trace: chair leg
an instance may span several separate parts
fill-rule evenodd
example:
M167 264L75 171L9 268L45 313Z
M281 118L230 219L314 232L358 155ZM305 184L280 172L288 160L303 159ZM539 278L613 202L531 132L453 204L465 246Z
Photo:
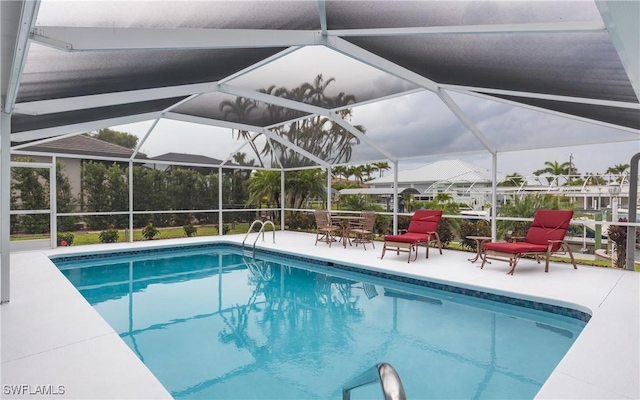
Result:
M510 259L509 263L511 267L511 269L506 273L513 276L516 266L520 258L519 259L519 255L515 255L511 258Z
M570 258L570 259L575 270L576 268L577 270L577 266L572 252L570 248L567 244L563 242L561 245L566 251L569 254Z

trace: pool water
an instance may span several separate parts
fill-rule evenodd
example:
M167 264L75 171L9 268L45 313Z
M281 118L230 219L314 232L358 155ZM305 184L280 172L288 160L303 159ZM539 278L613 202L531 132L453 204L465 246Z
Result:
M389 362L400 375L408 398L471 399L491 398L498 399L533 398L584 327L585 323L570 317L346 271L319 264L267 255L255 259L232 247L212 247L178 252L174 251L70 261L53 261L176 399L339 399L344 383L380 362ZM352 399L383 398L378 384L352 390Z

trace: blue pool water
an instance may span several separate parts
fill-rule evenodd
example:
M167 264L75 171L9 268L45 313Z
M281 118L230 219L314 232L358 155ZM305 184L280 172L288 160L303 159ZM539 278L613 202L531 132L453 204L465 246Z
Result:
M491 398L498 399L533 398L586 324L576 318L369 275L358 274L326 263L287 259L273 254L259 255L256 260L233 247L208 246L181 251L162 251L86 259L78 258L53 260L65 275L176 398L219 399L339 399L344 383L382 361L392 364L402 379L408 398L469 399ZM353 390L352 399L382 398L378 384Z

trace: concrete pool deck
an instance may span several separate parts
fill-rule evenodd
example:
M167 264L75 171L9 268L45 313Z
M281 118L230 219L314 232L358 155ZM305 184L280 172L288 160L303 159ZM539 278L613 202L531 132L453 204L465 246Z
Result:
M506 275L507 263L494 262L481 270L477 261L474 265L467 260L473 254L445 249L442 255L432 249L429 259L425 259L423 248L416 262L406 263L407 255L389 252L380 260L381 242L373 250L369 244L366 251L361 246L344 248L336 242L329 248L324 242L314 246L315 234L277 231L275 244L270 234L265 235L265 241L258 240L256 246L362 266L366 268L451 284L457 286L566 306L590 313L593 317L536 396L541 399L640 399L640 273L629 271L579 265L576 271L569 264L551 263L549 274L533 260L522 260L513 276ZM245 235L228 235L223 237L202 237L60 248L53 250L14 252L11 256L11 303L1 305L1 377L3 388L2 398L144 399L167 398L171 396L106 322L93 309L49 260L50 256L222 241L241 243ZM429 395L412 394L412 398L423 398ZM49 396L37 393L49 389ZM256 237L252 235L247 241L252 243Z

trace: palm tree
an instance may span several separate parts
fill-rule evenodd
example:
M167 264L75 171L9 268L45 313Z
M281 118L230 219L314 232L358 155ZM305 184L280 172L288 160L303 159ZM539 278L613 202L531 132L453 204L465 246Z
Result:
M352 166L347 168L349 175L349 176L353 175L357 183L362 183L363 181L363 171L362 166Z
M366 165L362 166L362 171L365 176L366 174L366 179L369 180L371 180L371 176L374 171L376 170L374 166L371 164L364 164Z
M228 119L228 115L235 115L237 122L245 123L249 122L250 115L257 107L257 103L253 100L240 97L236 97L235 101L224 101L220 103L219 108L222 113L224 119ZM237 139L249 140L249 143L262 167L263 165L260 155L260 153L255 144L251 139L251 134L249 131L237 129L239 130L232 130L232 133L237 134Z
M341 178L339 177L345 176L347 168L343 166L336 166L331 168L332 177L337 178Z
M372 164L376 167L376 169L379 173L379 177L381 177L384 175L384 171L390 170L391 168L388 163L389 162L380 162Z
M498 186L507 187L520 187L525 181L525 177L521 175L518 173L514 173L506 176L504 181L498 184Z
M318 115L302 120L298 119L305 114L299 111L266 104L266 117L273 121L296 120L280 127L272 128L272 132L320 158L334 164L339 164L347 162L351 159L352 147L360 143L359 139L325 116ZM352 110L340 108L356 101L354 96L342 92L334 96L326 96L326 89L336 78L324 79L323 74L318 74L311 83L303 83L296 87L291 89L272 85L259 91L274 96L278 96L304 103L316 105L327 109L339 109L337 112L342 119L350 119ZM272 142L273 149L267 144L260 154L270 154L275 151L280 157L283 167L296 167L313 165L312 161L281 144L276 142ZM225 111L241 115L247 114L255 108L250 108L245 103L236 101L237 104L229 102L225 104ZM364 127L355 126L359 131L364 132Z
M568 162L560 163L556 161L551 162L546 160L545 164L546 168L539 170L535 171L534 175L538 176L544 173L551 175L554 178L550 180L548 178L549 183L555 181L556 186L559 186L559 176L567 175L572 165ZM568 183L569 179L565 178Z
M272 171L258 170L249 178L248 183L249 197L246 203L246 206L254 206L259 207L263 204L265 204L269 207L280 207L280 193L281 179L279 171Z
M292 171L285 174L285 194L286 198L285 205L288 208L301 209L306 201L311 198L326 198L326 192L324 188L324 180L326 175L321 169L308 169L304 170Z
M588 184L602 186L607 185L607 184L606 180L600 175L598 175L590 173L585 173L585 182L586 180Z
M255 160L251 159L253 160L248 161L246 160L247 154L243 152L238 152L233 155L233 159L234 161L237 165L246 166L254 166L255 164Z
M610 167L606 170L605 174L609 174L609 182L613 181L612 180L613 175L617 175L616 182L620 183L621 181L622 183L623 176L626 172L626 170L631 167L630 166L629 164L618 164L611 167Z

